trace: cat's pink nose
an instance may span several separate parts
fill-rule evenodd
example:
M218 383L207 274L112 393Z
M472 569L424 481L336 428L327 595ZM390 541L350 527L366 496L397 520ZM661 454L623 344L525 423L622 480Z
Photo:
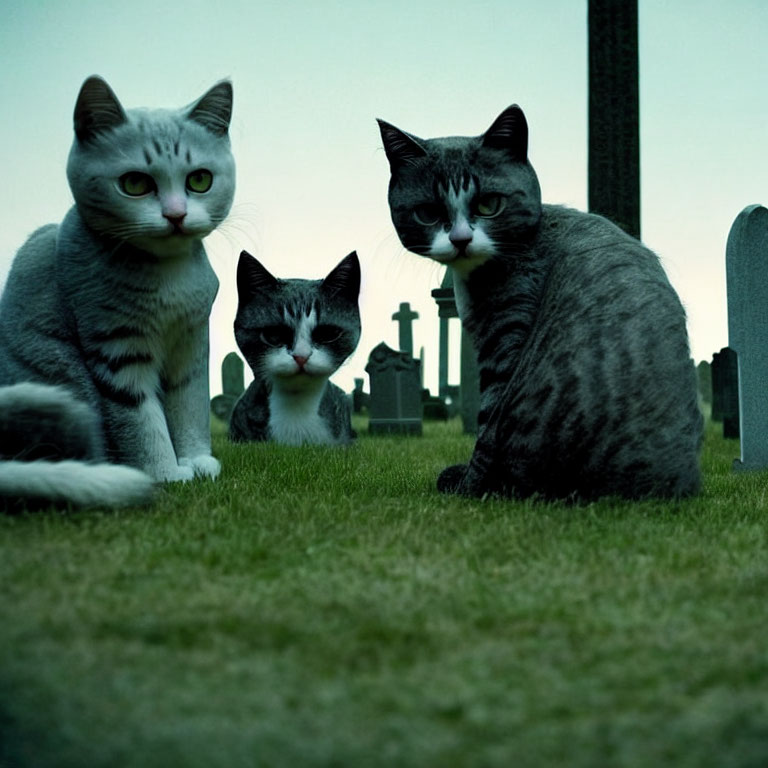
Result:
M176 228L180 228L187 213L183 213L178 215L174 215L164 214L164 217Z
M462 221L454 224L449 233L449 240L454 246L460 250L464 250L468 244L472 241L473 237L472 229L466 221Z
M295 360L299 367L299 368L303 368L307 361L308 361L308 357L299 355L292 355L293 359Z

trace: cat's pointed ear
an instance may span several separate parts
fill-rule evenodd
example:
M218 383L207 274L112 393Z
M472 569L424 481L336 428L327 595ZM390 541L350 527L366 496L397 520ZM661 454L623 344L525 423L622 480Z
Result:
M426 155L426 151L416 138L404 132L392 125L380 119L377 119L386 155L390 164L391 171L394 172L404 165L413 164L418 160Z
M203 126L218 136L224 136L228 131L231 119L233 102L233 91L232 84L228 81L221 81L208 90L202 97L188 108L187 117Z
M497 118L489 129L482 136L482 146L505 150L511 153L514 159L521 161L527 161L528 141L528 126L523 112L518 105L512 105L503 111Z
M98 134L110 130L126 121L126 115L118 99L107 83L101 78L97 76L88 77L81 87L77 100L74 112L74 129L78 140L82 142L88 141Z
M360 288L361 274L357 253L353 251L340 262L328 275L322 282L322 290L329 295L340 295L352 302L357 303Z
M240 255L237 271L237 287L240 301L246 301L252 298L259 292L273 290L278 284L277 280L258 260L243 249Z

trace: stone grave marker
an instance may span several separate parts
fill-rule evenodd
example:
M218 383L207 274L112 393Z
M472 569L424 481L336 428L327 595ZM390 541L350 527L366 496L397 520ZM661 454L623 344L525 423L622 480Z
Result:
M365 370L369 374L370 384L370 397L368 406L369 418L369 433L374 434L400 433L422 435L422 395L420 383L420 362L405 352L393 350L382 342L371 351Z
M768 394L765 389L768 382L768 209L760 205L752 205L745 208L736 218L729 233L726 250L726 267L728 312L729 346L737 354L740 439L741 443L741 457L734 462L734 470L768 468Z
M702 402L711 406L712 400L712 379L711 364L706 361L701 361L697 366L698 389Z
M714 421L723 422L723 396L721 376L721 372L720 353L713 353L712 360L710 366L712 396L711 419Z
M398 321L399 331L399 350L406 353L413 358L413 337L412 322L419 317L418 313L411 310L409 302L402 302L398 311L392 315L392 320Z
M364 378L354 378L355 387L352 393L352 409L354 413L361 413L368 408L369 397L368 393L364 392Z
M723 422L723 435L727 438L739 438L739 402L737 356L732 348L726 347L713 355L711 366L712 408L711 418L715 421Z
M432 396L428 388L422 388L422 395L423 417L423 421L447 421L450 417L450 413L449 408L445 401L441 398L436 396Z
M236 352L230 352L225 357L222 363L222 394L214 397L211 402L211 409L217 417L228 423L235 403L244 390L244 363Z

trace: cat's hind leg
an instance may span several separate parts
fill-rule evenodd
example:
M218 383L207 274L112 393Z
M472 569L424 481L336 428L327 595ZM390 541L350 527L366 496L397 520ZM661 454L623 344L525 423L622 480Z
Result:
M493 493L499 490L497 480L495 453L495 429L489 424L481 432L475 445L471 459L467 464L458 464L447 467L439 474L437 482L437 488L439 492L472 497L482 497L489 493Z

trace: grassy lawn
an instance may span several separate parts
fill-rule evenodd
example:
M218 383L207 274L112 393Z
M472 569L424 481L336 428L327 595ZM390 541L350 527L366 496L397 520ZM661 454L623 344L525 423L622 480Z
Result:
M479 767L577 766L582 767L766 768L768 761L768 473L733 475L729 467L739 448L710 429L703 456L704 488L700 498L673 504L606 501L586 506L451 499L436 494L433 481L441 467L468 457L472 442L453 425L429 425L422 439L361 438L352 450L230 445L217 433L214 447L224 466L220 480L165 488L149 509L65 514L53 511L0 517L0 767L11 768L316 766Z

